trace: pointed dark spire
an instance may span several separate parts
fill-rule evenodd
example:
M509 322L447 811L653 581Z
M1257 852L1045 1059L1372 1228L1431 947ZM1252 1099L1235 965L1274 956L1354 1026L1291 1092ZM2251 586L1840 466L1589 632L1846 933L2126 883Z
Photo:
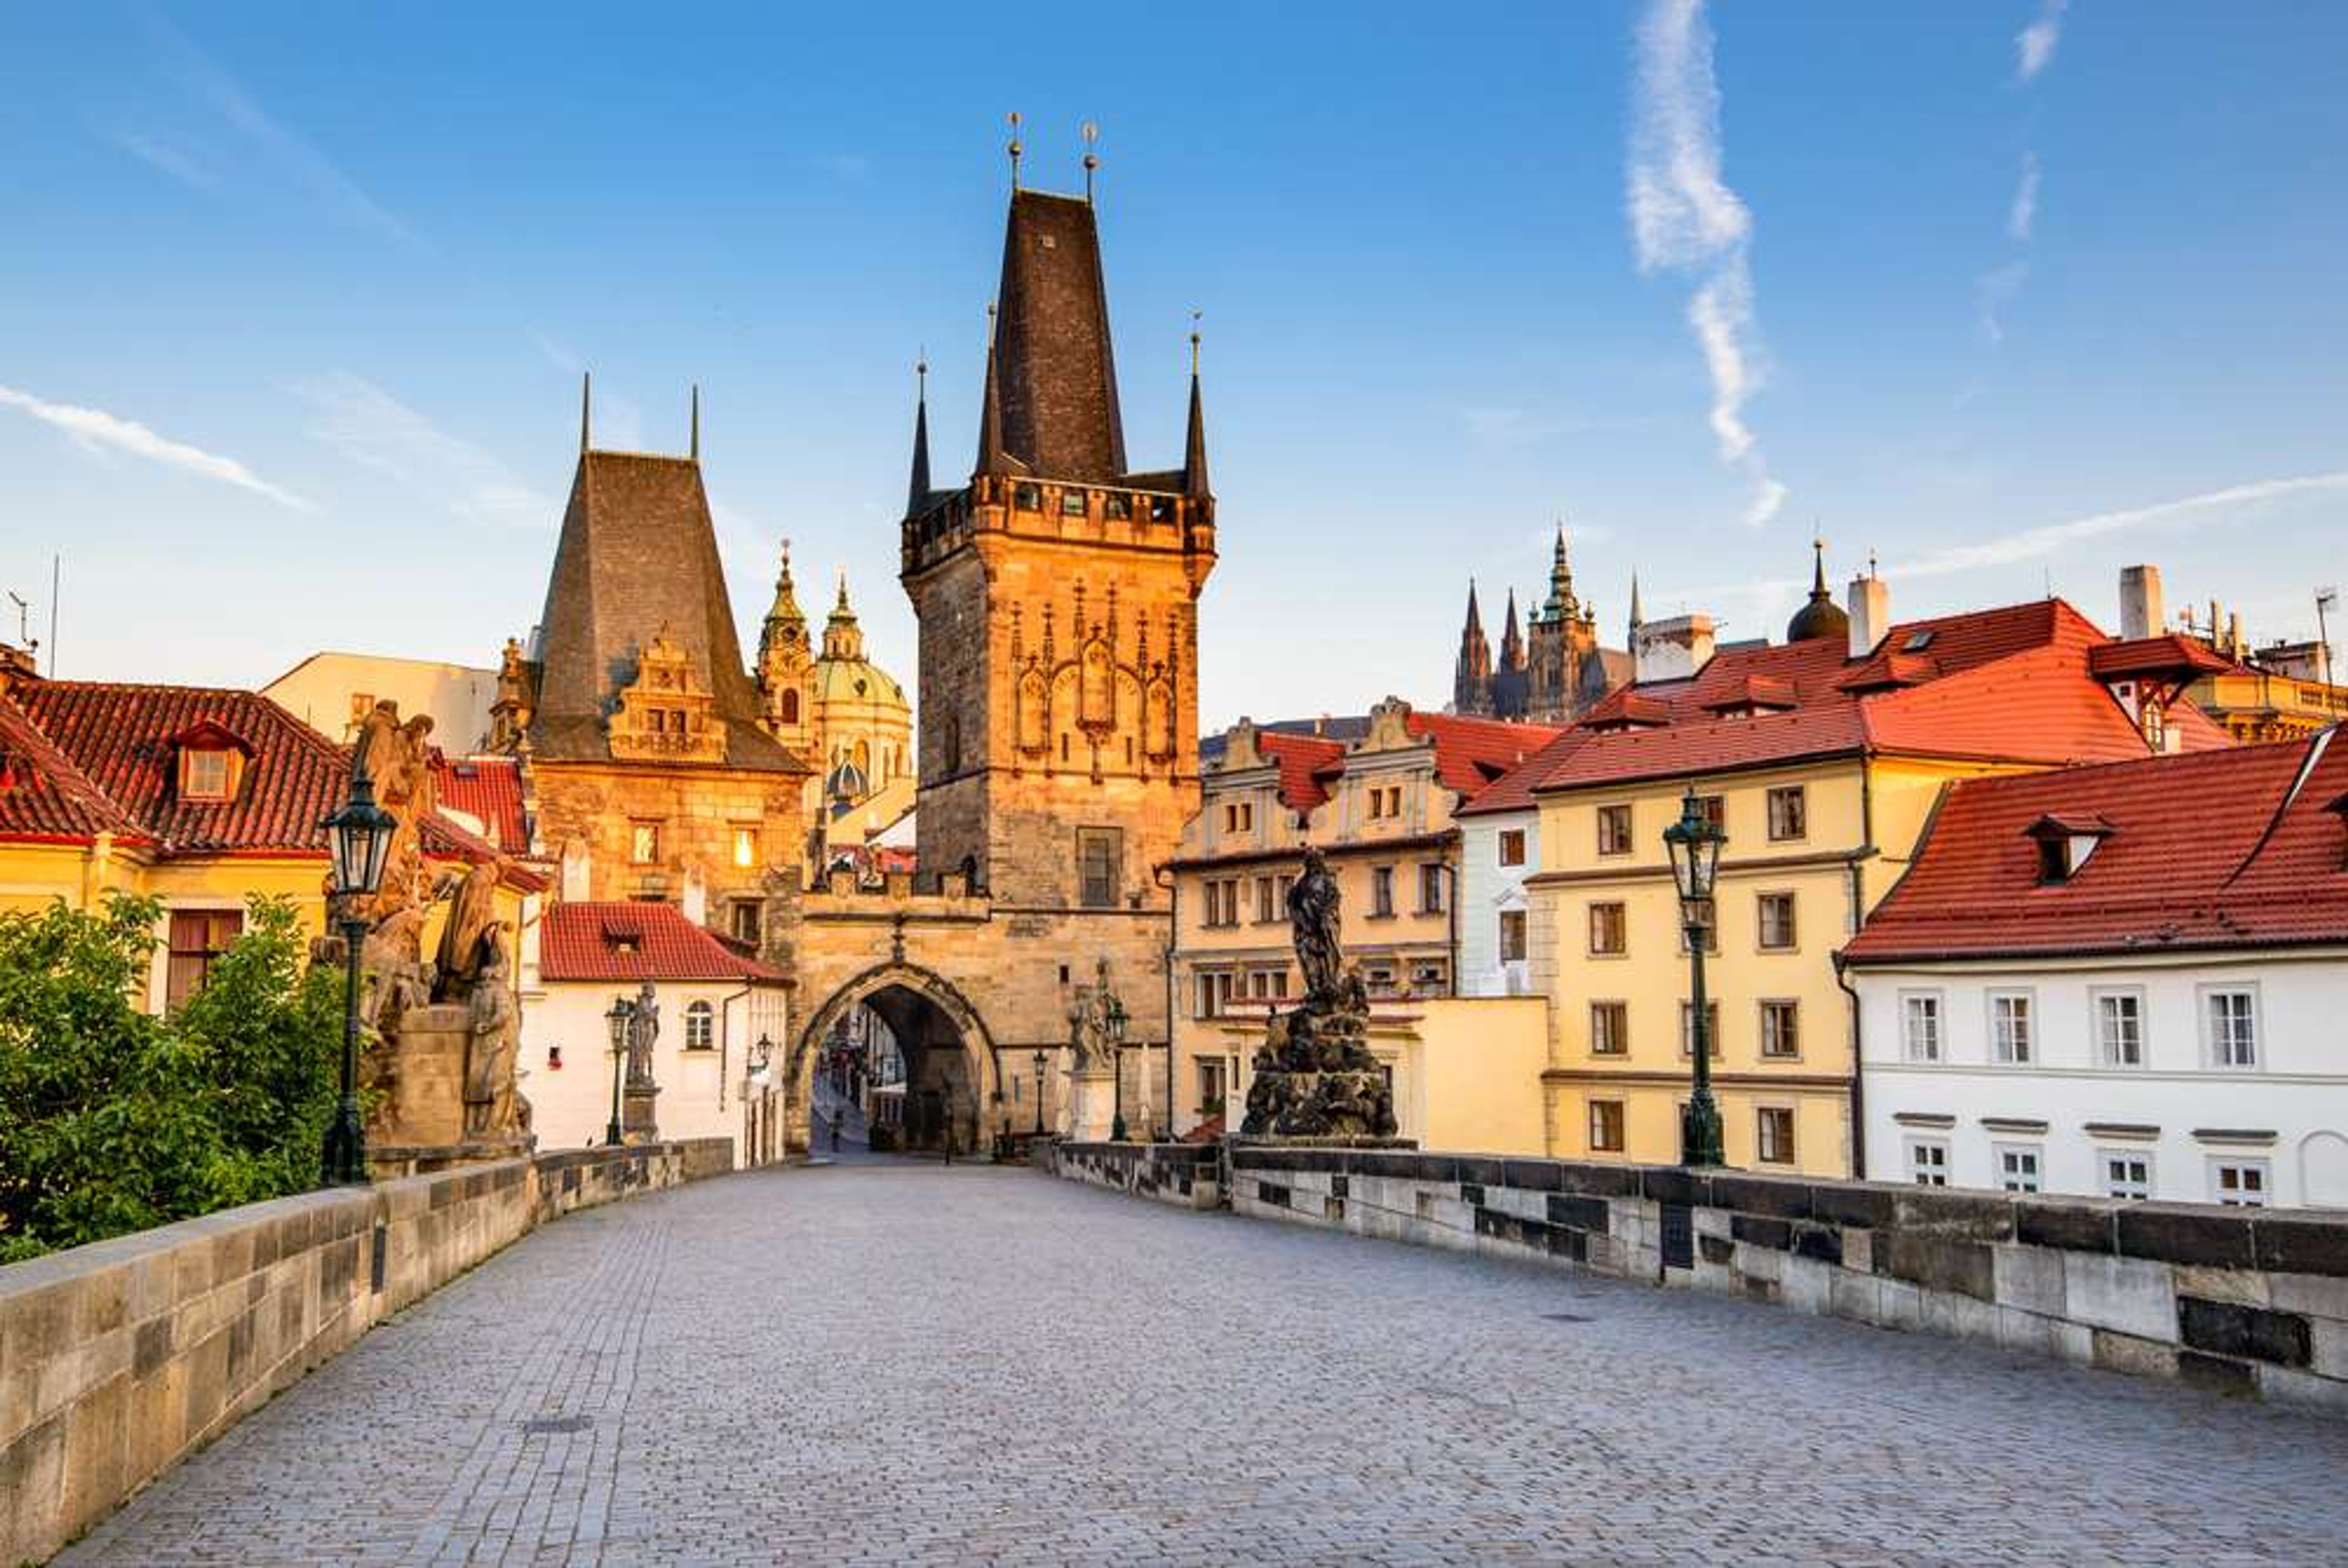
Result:
M1454 712L1476 715L1489 712L1492 707L1490 648L1482 627L1475 581L1471 577L1467 610L1455 671Z
M1635 648L1637 634L1643 623L1640 589L1638 576L1634 569L1631 581L1628 622L1632 647Z
M1509 589L1508 596L1499 667L1505 670L1521 670L1526 661L1525 646L1519 628L1519 613L1513 588Z
M580 451L583 456L591 448L592 373L582 371Z
M697 383L691 387L689 424L689 454L691 460L697 463L700 454L699 424L699 402Z
M1831 595L1827 583L1823 564L1823 538L1814 538L1814 579L1812 590L1812 600L1830 599Z
M924 509L931 486L926 415L926 355L917 360L917 414L911 468L907 517L916 516Z
M1210 496L1200 372L1200 334L1196 324L1199 313L1193 312L1193 329L1190 334L1191 374L1188 431L1183 474L1185 495L1193 499L1208 499Z
M1786 639L1790 642L1822 637L1845 637L1849 632L1848 614L1836 602L1828 586L1823 563L1823 538L1814 538L1814 582L1807 602L1789 621Z
M1008 473L1009 467L1003 444L1003 427L995 338L996 307L989 305L989 338L983 399L981 436L974 474L990 475Z

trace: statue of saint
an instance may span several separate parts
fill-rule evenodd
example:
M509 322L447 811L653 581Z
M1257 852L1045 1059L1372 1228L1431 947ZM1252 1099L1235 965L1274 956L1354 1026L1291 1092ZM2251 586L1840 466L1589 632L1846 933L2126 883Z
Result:
M1097 961L1096 983L1079 989L1066 1012L1070 1025L1070 1043L1077 1072L1112 1066L1114 1048L1109 1037L1109 1004L1114 995L1109 988L1107 961L1105 958Z
M641 1089L654 1087L653 1057L659 1030L658 1009L654 985L647 980L632 1004L627 1033L628 1056L626 1069L626 1081L629 1086Z
M1325 1006L1337 1000L1341 982L1342 953L1339 937L1340 889L1318 847L1309 846L1304 851L1303 872L1288 892L1287 903L1293 944L1300 961L1307 999Z
M487 950L485 939L498 924L494 898L501 870L495 860L474 865L455 885L454 894L438 949L434 987L437 1000L459 1003L467 1000L484 970Z
M479 944L481 955L478 974L466 999L471 1035L467 1061L464 1095L466 1132L470 1135L502 1134L520 1130L526 1117L516 1089L515 1073L520 1020L510 984L510 966L502 939L502 923L494 923L481 934Z

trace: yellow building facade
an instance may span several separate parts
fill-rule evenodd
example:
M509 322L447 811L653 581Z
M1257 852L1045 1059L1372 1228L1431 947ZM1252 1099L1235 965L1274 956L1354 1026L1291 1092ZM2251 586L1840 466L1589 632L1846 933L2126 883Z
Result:
M2060 600L1885 628L1879 584L1861 579L1849 622L1785 644L1713 651L1703 630L1673 623L1680 661L1601 703L1531 793L1539 809L1539 870L1527 878L1529 989L1550 999L1550 1061L1541 1077L1549 1147L1559 1157L1667 1164L1680 1158L1680 1112L1692 1089L1690 959L1663 835L1691 792L1725 835L1705 960L1714 1083L1730 1165L1843 1177L1862 1167L1853 999L1841 985L1835 956L1903 874L1946 786L1962 778L2228 743L2223 733L2178 696L2190 670L2182 653L2163 680L2137 643L2126 682L2096 673L2094 651L2113 642Z
M1434 1082L1435 1062L1454 1060L1440 1025L1428 1034L1428 1007L1453 999L1457 968L1458 836L1453 816L1461 800L1554 737L1554 729L1416 712L1396 698L1376 706L1353 739L1262 729L1245 720L1227 733L1220 755L1203 771L1203 804L1170 870L1176 894L1174 1129L1182 1132L1234 1112L1244 1100L1250 1059L1268 1017L1301 997L1285 900L1308 842L1320 847L1341 890L1341 941L1349 962L1359 968L1374 1006L1371 1044L1391 1073L1406 1137L1432 1115L1457 1128L1477 1121L1454 1103L1459 1093Z

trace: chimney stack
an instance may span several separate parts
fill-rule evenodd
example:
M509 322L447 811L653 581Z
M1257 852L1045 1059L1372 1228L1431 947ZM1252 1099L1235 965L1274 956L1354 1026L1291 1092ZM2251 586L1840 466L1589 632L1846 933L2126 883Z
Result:
M1715 623L1709 616L1698 613L1661 620L1648 620L1639 627L1633 654L1636 681L1642 683L1691 678L1711 661L1715 648Z
M2153 565L2134 565L2122 568L2120 576L2121 638L2133 641L2160 635L2165 630L2165 614L2159 569Z
M1853 661L1869 658L1890 629L1888 585L1871 572L1851 579L1848 591L1849 653Z

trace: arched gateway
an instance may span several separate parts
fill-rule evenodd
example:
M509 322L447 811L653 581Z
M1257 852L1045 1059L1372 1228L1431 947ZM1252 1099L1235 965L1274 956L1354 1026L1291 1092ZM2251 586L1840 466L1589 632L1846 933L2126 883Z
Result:
M958 1147L971 1152L991 1130L987 1109L1001 1102L995 1041L975 1007L953 982L926 967L892 958L853 975L815 1009L794 1038L788 1065L794 1111L802 1118L811 1105L825 1042L859 1007L869 1008L887 1027L905 1063L906 1138L912 1147L936 1146L950 1126Z

